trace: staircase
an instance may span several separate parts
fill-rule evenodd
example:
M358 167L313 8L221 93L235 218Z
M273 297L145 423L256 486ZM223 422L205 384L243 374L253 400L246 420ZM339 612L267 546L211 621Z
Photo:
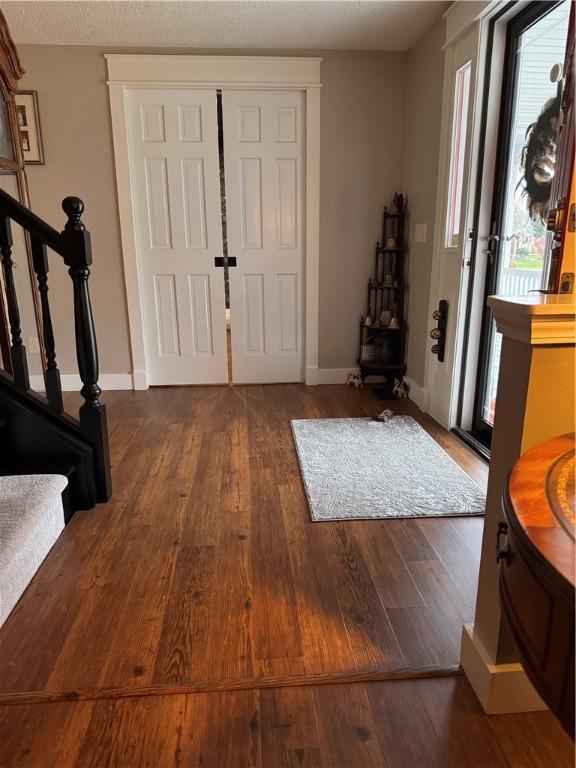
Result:
M84 203L77 197L66 197L62 204L67 220L64 231L58 232L8 194L0 190L0 258L2 266L4 296L0 290L0 346L4 365L0 372L0 476L37 475L58 475L68 481L62 497L66 523L77 510L88 509L108 500L112 494L106 412L105 406L100 402L101 389L98 384L98 354L89 291L90 266L92 262L90 236L82 221ZM76 419L65 413L48 294L48 249L59 256L70 274L74 301L74 323L78 369L82 383L81 395L84 401ZM13 273L11 221L23 227L28 239L39 296L44 362L45 397L31 389L25 348L22 339L19 307Z
M5 621L58 537L64 527L63 503L62 498L67 482L65 477L57 474L43 474L8 477L0 477L0 628Z

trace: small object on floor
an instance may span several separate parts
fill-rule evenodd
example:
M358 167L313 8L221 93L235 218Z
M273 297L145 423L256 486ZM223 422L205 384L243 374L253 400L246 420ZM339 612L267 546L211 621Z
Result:
M390 409L386 409L373 417L373 420L381 422L386 423L394 416L394 412Z
M348 386L353 386L357 388L363 388L363 384L362 377L360 373L349 373L346 382Z
M409 391L409 387L407 383L403 380L395 379L394 382L393 395L398 399L404 399L408 397Z

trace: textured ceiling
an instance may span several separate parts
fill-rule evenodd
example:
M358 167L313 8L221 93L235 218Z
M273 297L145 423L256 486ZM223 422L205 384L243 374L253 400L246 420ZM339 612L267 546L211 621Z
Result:
M247 0L242 2L213 0L194 1L92 0L63 1L3 0L2 7L16 44L100 45L105 46L183 46L191 48L254 48L408 50L447 7L447 2L404 0L359 1L329 0L310 2L306 0Z

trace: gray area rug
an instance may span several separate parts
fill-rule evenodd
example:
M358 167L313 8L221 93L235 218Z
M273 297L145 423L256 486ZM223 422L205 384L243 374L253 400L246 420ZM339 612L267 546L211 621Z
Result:
M478 515L484 512L485 494L411 416L393 416L387 424L367 418L345 418L293 420L291 424L311 514L313 521L441 516Z

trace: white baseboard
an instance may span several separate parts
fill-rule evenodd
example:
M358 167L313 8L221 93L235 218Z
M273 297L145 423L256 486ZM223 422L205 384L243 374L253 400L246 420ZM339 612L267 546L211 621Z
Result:
M425 408L421 409L427 413L437 422L448 431L450 431L452 427L446 419L444 414L437 413L434 408Z
M409 397L421 410L425 411L426 401L425 391L424 387L416 383L408 377L404 377L404 381L409 385Z
M133 375L129 373L104 373L99 376L98 382L103 391L118 390L129 390L136 389ZM61 374L61 381L62 391L80 391L82 387L82 383L78 374ZM30 377L30 384L33 390L40 391L44 391L44 378L40 375L34 375Z
M323 369L315 367L308 367L306 370L305 383L308 385L333 384L345 384L349 374L354 373L358 373L358 367L348 368L331 368Z
M134 371L134 373L102 373L99 377L99 384L103 390L148 390L148 383L146 371ZM358 367L342 368L329 368L323 369L315 367L307 367L305 377L305 383L309 386L327 384L345 384L349 374L358 373ZM78 374L61 374L62 391L80 391L82 384ZM423 388L413 383L410 379L405 379L410 385L410 397L421 409L424 401L423 394ZM31 375L30 380L32 389L43 392L44 386L43 377L39 375Z
M327 368L307 367L306 372L305 384L309 385L332 384L345 384L349 374L355 374L360 370L356 367L344 368ZM425 401L425 391L423 387L415 383L409 378L405 377L405 381L410 385L410 397L420 408L424 409Z
M308 366L305 370L305 384L309 386L313 386L318 384L318 370L319 370L317 366Z
M482 642L474 632L474 626L471 624L463 626L460 662L475 693L487 714L503 714L544 710L548 708L532 685L521 663L493 664Z
M149 387L147 374L145 370L135 370L132 375L133 389L136 390L145 390Z

